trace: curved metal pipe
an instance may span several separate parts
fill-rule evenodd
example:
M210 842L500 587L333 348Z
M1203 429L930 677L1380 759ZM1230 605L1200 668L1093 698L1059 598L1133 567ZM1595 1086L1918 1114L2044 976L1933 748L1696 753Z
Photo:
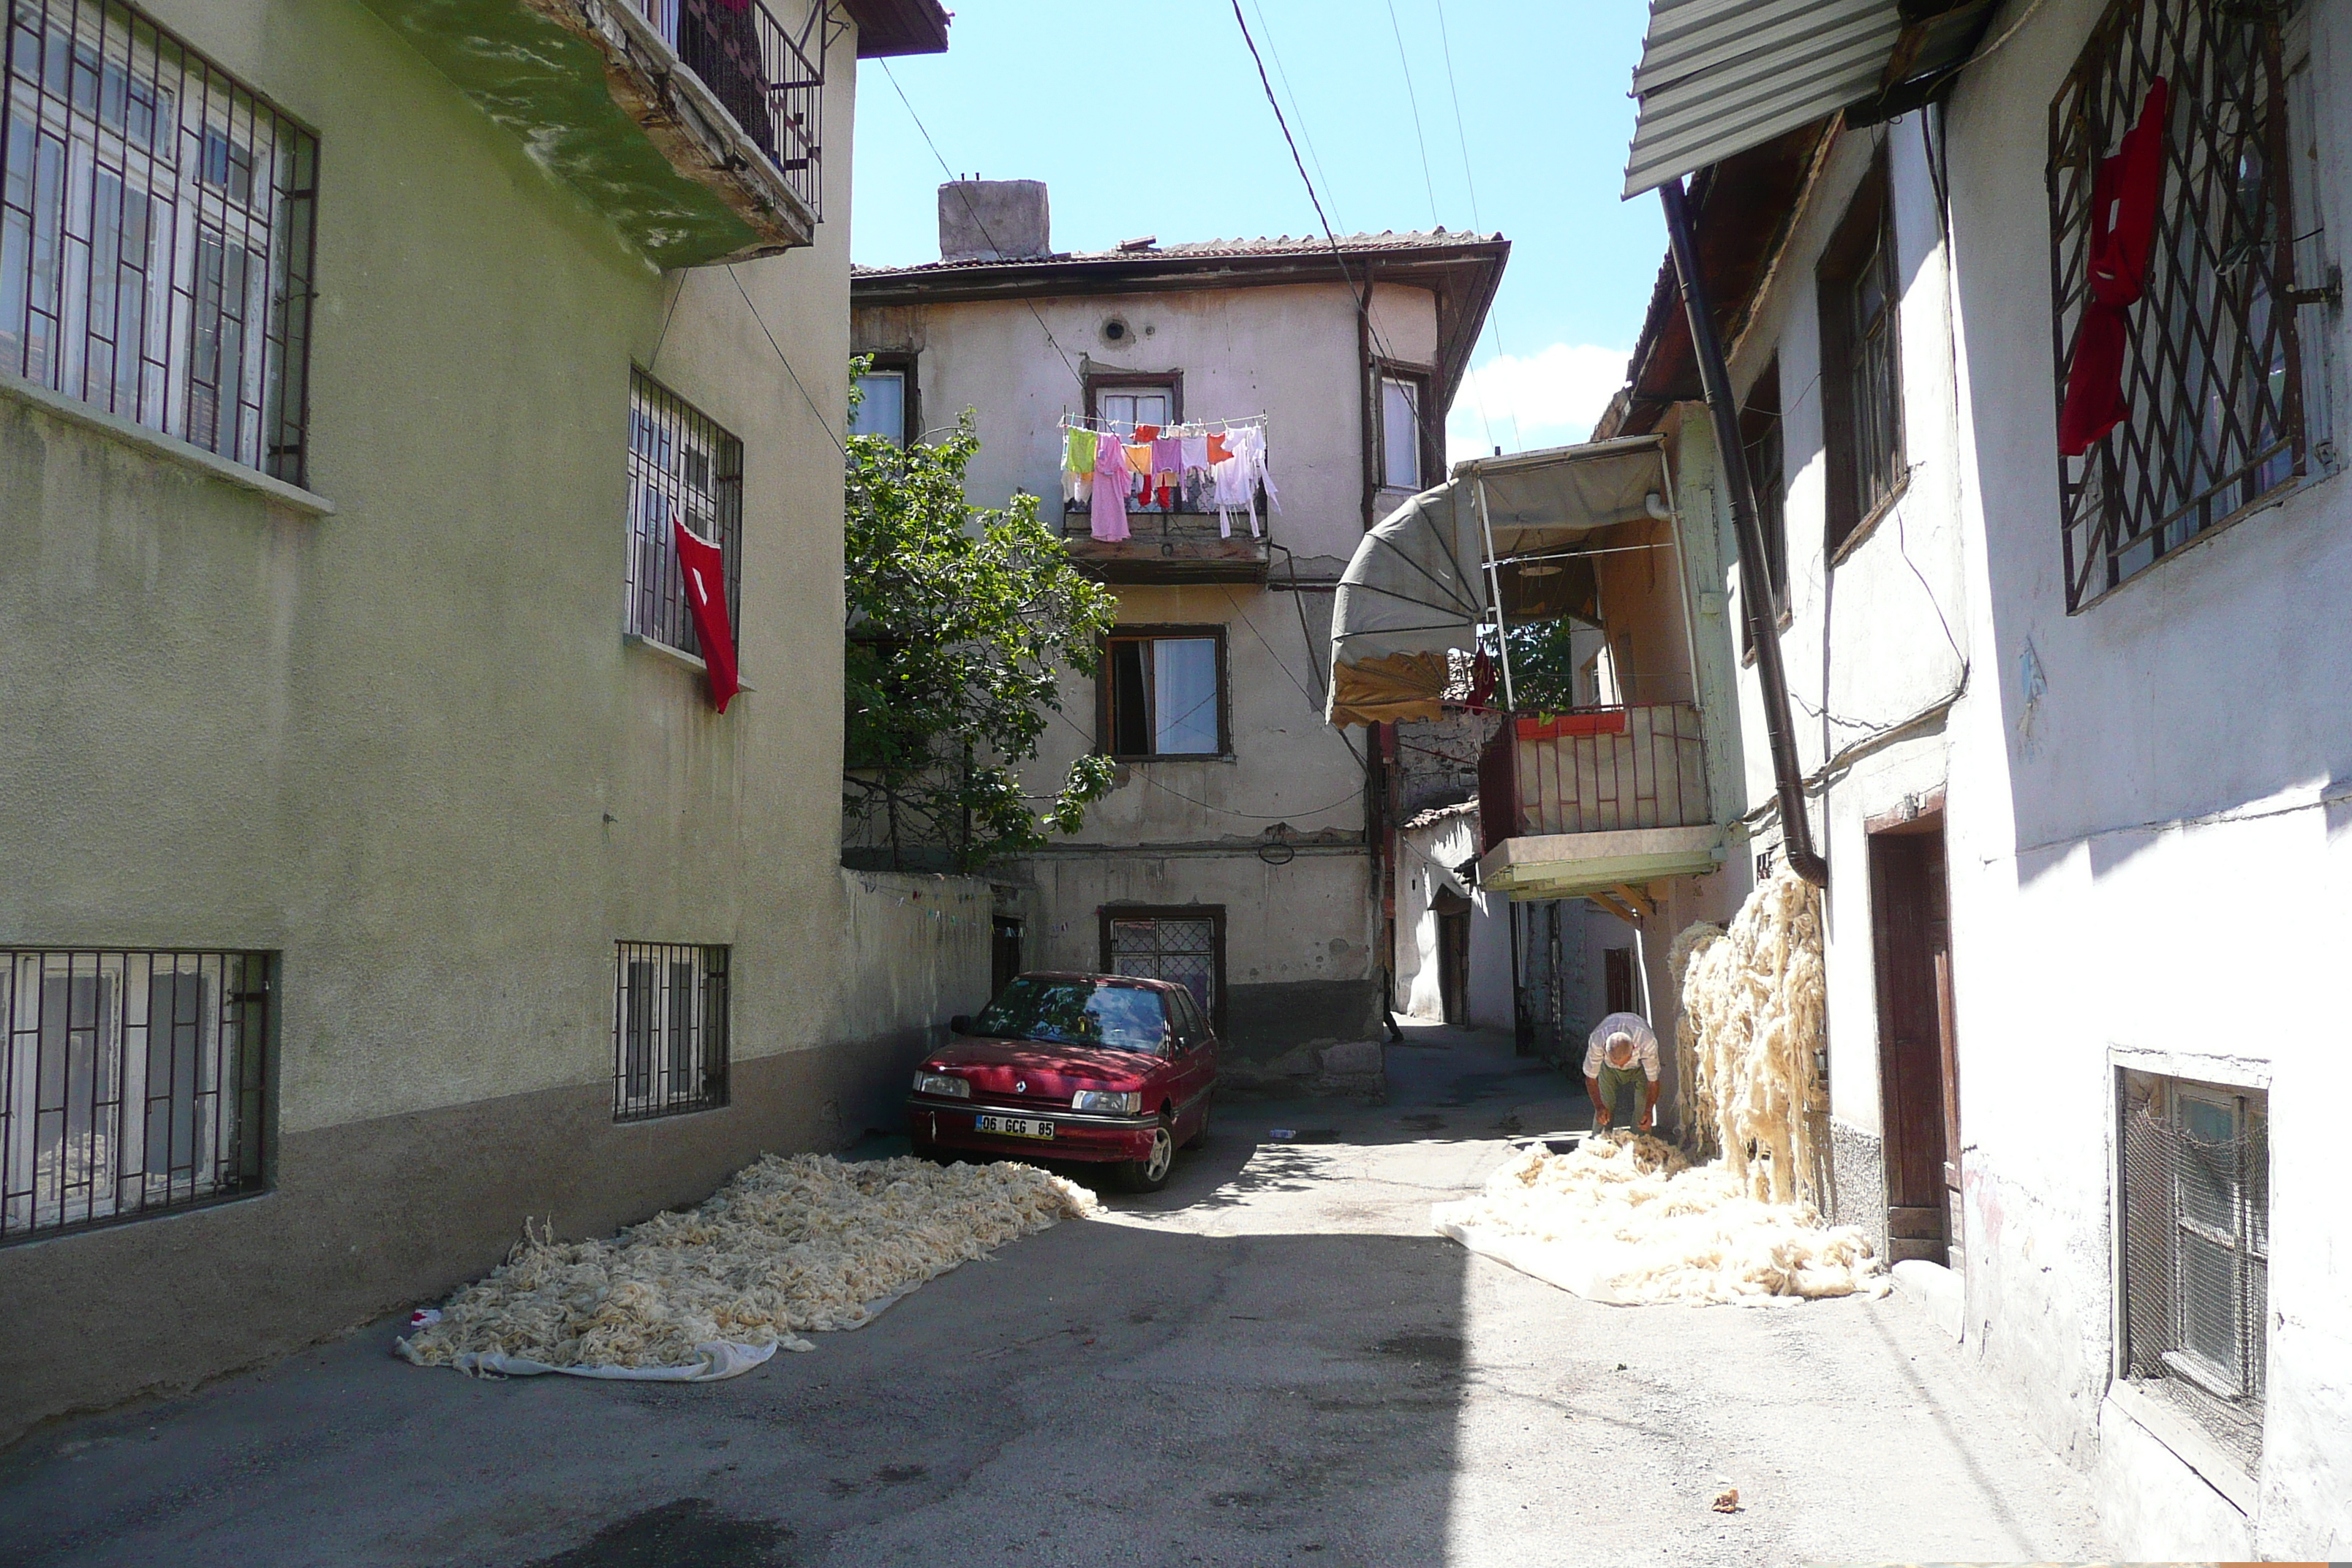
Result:
M1743 604L1763 693L1769 750L1772 763L1787 863L1804 881L1825 888L1829 879L1828 864L1814 845L1803 799L1801 768L1797 751L1777 626L1778 606L1771 590L1751 478L1739 436L1738 412L1720 342L1700 273L1680 177L1659 185L1669 240L1706 402L1712 416L1719 463L1728 492L1738 543Z

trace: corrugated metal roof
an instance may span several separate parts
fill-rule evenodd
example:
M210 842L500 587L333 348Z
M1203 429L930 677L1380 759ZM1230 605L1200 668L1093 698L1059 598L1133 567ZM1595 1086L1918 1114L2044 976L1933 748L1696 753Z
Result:
M1905 26L1897 0L1653 0L1650 24L1633 91L1640 104L1623 194L1630 197L1873 96L1881 87Z
M853 266L853 275L862 279L952 271L1106 262L1147 264L1161 259L1328 257L1334 243L1321 236L1283 236L1178 242L1088 252L1062 252L1027 258L978 258L955 261L937 261L898 267ZM1429 231L1389 231L1339 235L1335 242L1344 256L1419 250L1500 242L1501 233L1439 228Z

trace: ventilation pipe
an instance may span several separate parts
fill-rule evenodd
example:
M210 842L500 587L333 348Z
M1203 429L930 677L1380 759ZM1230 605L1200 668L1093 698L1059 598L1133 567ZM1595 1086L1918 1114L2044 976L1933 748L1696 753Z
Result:
M1738 412L1720 342L1700 270L1680 177L1659 185L1669 239L1706 399L1712 416L1718 461L1727 488L1738 543L1743 606L1756 655L1787 863L1800 878L1816 886L1828 886L1828 865L1815 847L1807 814L1777 625L1778 607L1771 592L1752 482L1739 435Z

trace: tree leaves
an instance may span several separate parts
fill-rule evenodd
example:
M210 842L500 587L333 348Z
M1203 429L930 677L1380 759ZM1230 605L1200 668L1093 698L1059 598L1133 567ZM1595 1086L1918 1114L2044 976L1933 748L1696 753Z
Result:
M1059 669L1092 676L1118 602L1071 567L1058 537L1039 517L1037 497L1018 495L1006 509L974 509L964 496L964 473L980 445L970 409L935 446L865 435L848 439L845 500L845 810L865 838L887 844L894 866L946 864L965 871L1045 843L1047 830L1071 834L1113 782L1108 758L1081 755L1042 815L1029 808L1013 765L1034 758L1060 700Z

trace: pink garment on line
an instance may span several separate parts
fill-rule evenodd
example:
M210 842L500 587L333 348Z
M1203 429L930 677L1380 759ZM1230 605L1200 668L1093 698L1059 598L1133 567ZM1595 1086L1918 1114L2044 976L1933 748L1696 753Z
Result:
M1129 538L1127 501L1130 471L1125 447L1116 438L1099 440L1090 505L1090 534L1098 542L1119 542Z
M1182 466L1181 441L1181 437L1159 437L1152 440L1151 472L1155 477L1180 474Z

